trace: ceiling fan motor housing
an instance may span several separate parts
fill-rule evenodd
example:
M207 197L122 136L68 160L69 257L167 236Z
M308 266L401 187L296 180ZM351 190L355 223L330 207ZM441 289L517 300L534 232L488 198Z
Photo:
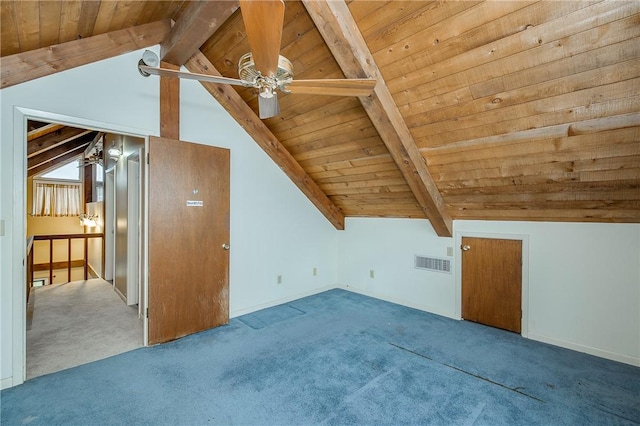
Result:
M238 66L238 73L240 79L249 83L260 90L261 97L272 97L274 89L278 88L282 90L285 83L289 83L293 78L293 67L291 62L280 54L279 56L277 72L275 76L264 76L257 70L251 53L247 53L240 58Z

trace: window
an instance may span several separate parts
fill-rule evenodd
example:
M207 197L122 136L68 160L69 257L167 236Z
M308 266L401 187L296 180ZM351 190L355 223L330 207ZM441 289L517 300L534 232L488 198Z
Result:
M82 184L80 180L80 174L79 161L75 160L37 177L33 181L32 216L52 216L56 217L69 216L77 216L83 212L82 203Z
M32 216L54 216L58 217L67 216L76 216L82 213L81 202L81 184L77 183L52 183L34 180L32 211Z
M65 180L80 181L80 173L81 165L80 160L76 160L54 169L39 176L39 178L46 179Z

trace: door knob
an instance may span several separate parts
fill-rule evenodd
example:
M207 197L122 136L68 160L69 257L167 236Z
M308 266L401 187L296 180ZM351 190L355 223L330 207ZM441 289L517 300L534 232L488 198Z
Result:
M471 247L468 245L462 245L461 248L464 251L469 251Z
M225 243L224 244L223 242L222 247L224 250L228 250L230 249L230 245Z

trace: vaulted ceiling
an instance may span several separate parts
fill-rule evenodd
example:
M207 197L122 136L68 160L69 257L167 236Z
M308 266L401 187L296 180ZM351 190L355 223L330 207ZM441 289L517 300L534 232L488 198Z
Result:
M451 219L563 221L640 222L640 1L346 1L325 2L306 0L286 2L281 54L292 62L296 79L372 77L378 82L371 96L358 98L288 94L280 95L281 115L265 120L258 119L256 90L208 83L203 84L338 229L344 225L344 216L368 216L428 218L439 235L451 235ZM2 1L1 68L3 88L86 63L160 43L164 65L184 65L189 71L238 78L238 58L250 50L237 2L163 1Z

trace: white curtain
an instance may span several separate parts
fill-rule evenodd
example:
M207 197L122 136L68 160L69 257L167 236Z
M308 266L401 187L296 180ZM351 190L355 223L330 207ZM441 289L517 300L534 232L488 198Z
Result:
M81 184L68 184L50 183L38 181L34 181L32 213L32 216L76 216L82 213L81 204Z

